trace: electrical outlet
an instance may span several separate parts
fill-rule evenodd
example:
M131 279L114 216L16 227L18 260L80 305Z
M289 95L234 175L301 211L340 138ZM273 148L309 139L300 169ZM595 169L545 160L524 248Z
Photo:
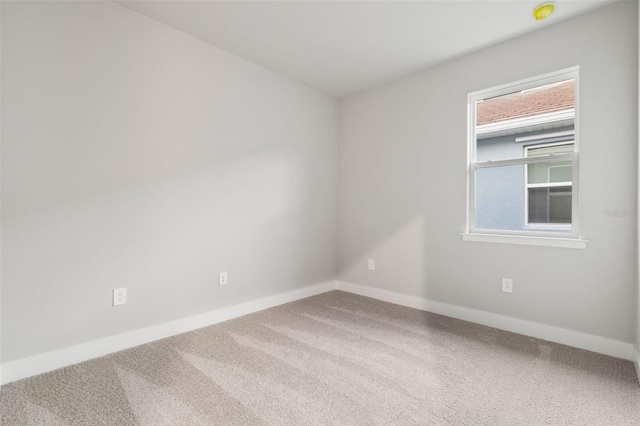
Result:
M368 269L371 270L375 270L375 260L373 259L368 259Z
M118 289L114 289L113 292L113 306L121 305L126 304L127 300L127 289L125 288L120 288Z
M513 280L509 278L502 278L502 290L503 292L512 293L513 291Z
M228 277L227 272L220 272L219 275L219 284L220 286L224 286L228 284Z

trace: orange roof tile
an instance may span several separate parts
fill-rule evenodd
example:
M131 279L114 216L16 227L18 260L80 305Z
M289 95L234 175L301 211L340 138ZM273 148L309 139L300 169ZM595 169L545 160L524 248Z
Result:
M574 108L575 104L575 80L569 80L564 82L554 84L534 89L522 91L485 100L477 103L476 110L477 115L476 119L477 125L493 123L511 119L531 116Z

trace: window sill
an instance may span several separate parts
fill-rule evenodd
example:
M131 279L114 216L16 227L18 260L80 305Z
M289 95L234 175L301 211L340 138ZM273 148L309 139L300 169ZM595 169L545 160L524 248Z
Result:
M534 236L509 235L493 234L463 233L461 235L464 241L482 242L508 244L539 246L578 249L586 249L587 243L590 241L581 239L571 238L538 237Z

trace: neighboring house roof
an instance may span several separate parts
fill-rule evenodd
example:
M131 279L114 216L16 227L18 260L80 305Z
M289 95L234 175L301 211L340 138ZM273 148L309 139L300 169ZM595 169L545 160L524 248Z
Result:
M498 97L490 99L477 103L476 109L477 113L476 121L477 125L489 124L511 119L538 115L540 114L571 109L575 107L575 88L574 79L559 83L555 83L550 85Z

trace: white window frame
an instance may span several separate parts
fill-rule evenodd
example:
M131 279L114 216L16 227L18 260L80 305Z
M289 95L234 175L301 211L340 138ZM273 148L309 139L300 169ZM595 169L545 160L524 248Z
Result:
M529 184L528 179L528 164L525 164L524 171L524 225L526 229L553 229L571 231L571 225L567 224L545 223L529 222L529 188L546 188L566 186L572 187L572 202L573 200L573 193L574 189L573 182L551 182L550 172L552 167L568 167L569 165L564 164L555 166L551 165L548 169L548 183ZM532 158L527 155L529 150L539 148L573 144L575 153L575 140L566 140L566 141L547 143L542 143L527 145L523 147L525 158Z
M579 227L579 164L578 160L579 142L579 66L566 69L475 92L469 93L467 98L468 112L468 129L467 142L468 146L467 165L467 221L466 230L462 234L463 240L472 241L574 248L586 248L587 241L580 238ZM565 81L571 79L575 80L574 151L571 153L548 156L510 159L480 162L476 162L476 102L520 91ZM516 230L484 229L475 228L475 188L476 170L489 167L532 164L536 163L563 162L571 162L573 168L572 172L572 223L568 232L548 231L532 229Z

